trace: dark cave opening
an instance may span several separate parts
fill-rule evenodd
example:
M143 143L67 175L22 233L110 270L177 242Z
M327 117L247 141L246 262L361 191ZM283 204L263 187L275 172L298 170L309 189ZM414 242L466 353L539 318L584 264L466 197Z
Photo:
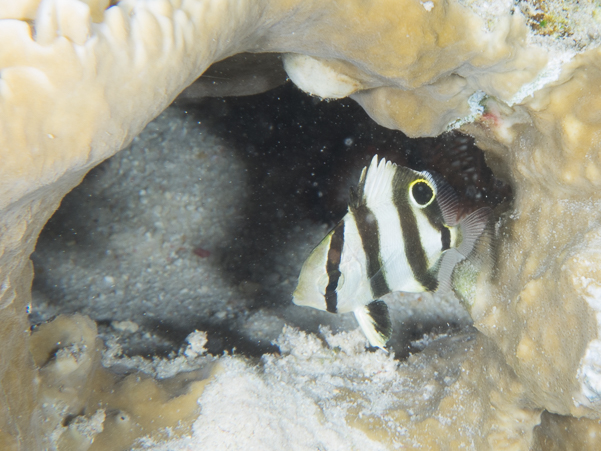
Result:
M496 178L486 165L484 156L470 137L451 132L437 138L411 139L400 132L378 126L353 100L323 101L304 94L289 82L265 93L245 97L205 98L195 101L177 101L172 105L203 126L233 149L233 155L244 168L248 182L245 197L237 214L241 221L227 233L227 238L208 251L201 247L192 250L198 255L206 255L236 290L236 296L247 299L239 306L243 312L215 321L222 312L210 310L210 318L203 312L191 312L183 318L152 316L140 321L141 331L160 337L150 343L126 346L126 353L148 355L168 355L179 348L187 335L196 329L208 331L210 353L235 352L254 357L278 350L268 339L258 340L239 332L239 323L261 311L279 311L285 303L290 303L291 288L306 255L321 237L314 232L315 241L294 245L308 224L331 226L343 216L347 205L349 188L356 184L361 170L375 154L416 170L428 169L443 175L459 194L466 213L482 206L495 206L512 196L509 186ZM73 306L61 307L65 295L49 274L52 270L44 260L44 252L70 252L76 260L78 254L97 252L100 259L106 243L95 231L95 223L101 222L102 200L82 192L86 187L86 181L67 196L40 236L36 252L32 257L36 267L33 292L44 293L44 302L53 305L52 313L73 311ZM430 331L454 327L452 321L445 325L424 321L405 324L407 336L415 339ZM112 333L110 311L94 317L94 309L88 312L107 336ZM35 304L31 320L34 325L51 318L42 312L36 312ZM89 173L86 180L101 177L104 163ZM281 253L292 246L298 249L287 257Z

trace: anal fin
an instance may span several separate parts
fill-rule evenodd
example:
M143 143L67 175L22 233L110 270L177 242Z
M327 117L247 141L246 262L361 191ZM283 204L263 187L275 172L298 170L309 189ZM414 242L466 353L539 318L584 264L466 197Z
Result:
M392 334L392 326L389 313L388 308L385 302L380 300L375 300L369 304L358 308L354 310L354 314L366 337L372 346L384 349L386 343L390 338Z

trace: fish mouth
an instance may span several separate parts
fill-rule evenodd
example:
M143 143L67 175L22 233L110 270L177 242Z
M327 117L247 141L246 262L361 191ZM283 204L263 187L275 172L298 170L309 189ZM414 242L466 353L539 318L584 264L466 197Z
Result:
M295 305L302 306L306 306L310 305L306 300L307 298L300 293L298 289L293 293L292 298L292 303Z
M299 302L298 296L295 290L295 292L292 297L292 303L296 305L302 305Z
M297 284L292 294L292 303L296 305L304 305L302 301L305 297L304 295L303 297L303 291L301 288L300 284Z

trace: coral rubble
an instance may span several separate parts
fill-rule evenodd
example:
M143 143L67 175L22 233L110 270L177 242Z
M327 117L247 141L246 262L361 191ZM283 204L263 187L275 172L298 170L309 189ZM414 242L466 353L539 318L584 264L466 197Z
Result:
M292 446L299 449L351 449L360 447L374 450L397 449L527 449L532 441L533 428L539 421L540 411L518 407L524 390L494 344L480 333L469 328L453 336L428 337L419 343L423 350L402 363L381 351L365 352L366 341L359 330L334 334L327 330L322 331L323 339L287 327L278 341L282 354L265 356L259 368L237 359L227 358L222 363L224 369L206 389L199 401L203 410L195 424L192 436L149 447L153 450L179 450L200 448L225 449L244 443L250 448L277 450Z
M142 128L213 63L240 52L282 52L288 75L304 90L327 99L350 95L379 123L414 136L433 136L457 126L476 137L496 174L510 182L515 196L511 211L499 218L496 267L480 275L469 311L480 333L461 374L465 389L450 392L436 408L464 416L461 406L474 393L481 408L482 443L449 432L440 416L427 419L430 435L449 434L450 447L495 448L498 443L512 443L521 450L529 446L539 410L545 409L556 414L601 418L601 225L599 187L601 183L601 60L598 7L575 7L576 2L540 1L529 2L462 0L364 2L350 0L341 8L339 2L254 0L234 1L126 0L119 2L67 0L0 1L0 318L2 345L0 352L0 443L4 449L36 449L44 447L49 429L62 431L65 449L100 436L110 417L99 408L63 426L64 415L76 415L83 404L97 360L95 327L82 317L70 323L79 334L71 346L58 349L40 342L44 328L31 337L27 318L32 270L29 259L40 231L63 197L93 167L129 143ZM349 415L346 421L379 441L394 440L379 416L367 426ZM157 390L154 380L142 378L124 390L132 394L143 384ZM285 357L266 361L267 368L280 362L295 366L295 350ZM590 10L582 24L559 11ZM61 413L46 410L44 398L60 399ZM587 421L567 419L572 431L586 430ZM357 397L340 384L340 397ZM401 413L388 421L403 423L407 416Z

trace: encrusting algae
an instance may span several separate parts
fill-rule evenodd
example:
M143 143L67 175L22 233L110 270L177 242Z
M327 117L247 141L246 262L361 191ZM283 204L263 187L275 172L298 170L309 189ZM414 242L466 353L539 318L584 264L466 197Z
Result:
M159 0L126 0L115 4L69 0L0 2L0 190L0 382L0 445L4 450L44 449L52 431L61 430L64 450L89 442L101 449L100 429L132 420L98 406L70 423L61 415L79 415L74 406L86 405L85 392L107 371L98 366L94 327L84 318L73 320L74 343L52 354L53 345L36 344L33 356L27 316L32 270L29 259L40 231L65 194L94 166L118 151L214 62L244 51L286 53L288 76L305 91L328 98L351 95L378 123L414 136L436 136L453 124L476 138L495 174L511 183L515 198L511 210L497 221L498 255L494 275L483 273L478 280L470 310L476 328L474 348L467 347L460 379L465 387L449 391L433 415L416 425L404 414L386 417L397 429L425 426L415 440L440 448L498 449L505 446L526 450L559 439L562 423L572 431L563 449L590 447L595 423L601 416L600 269L601 265L600 154L601 57L597 5L583 23L554 15L558 4L568 11L587 2L534 2L522 10L542 11L526 17L509 1L386 1L375 4L351 0L342 8L332 2L248 0L235 2ZM358 433L357 444L370 438L388 446L393 444L387 422L351 413L344 423ZM140 387L152 388L167 405L177 391L147 378L118 380L112 375L106 385L135 395ZM187 396L185 417L193 416L192 397L209 399L223 384L234 384L237 372L227 370L205 387L202 379ZM450 413L457 422L476 401L480 418L499 418L478 423L466 433L453 432L437 419ZM194 438L212 418L199 416L186 446L201 446ZM449 343L408 359L416 365L429 353L455 349ZM253 382L292 389L284 382L266 381L259 372ZM329 403L314 403L315 418L328 414ZM546 413L536 435L532 434L543 409L558 415L549 421ZM281 369L286 357L271 356L268 364ZM383 359L381 354L359 353L353 359ZM156 426L171 426L178 416L174 415ZM45 396L63 400L44 407ZM233 366L245 367L241 358L230 357ZM283 436L296 425L282 422ZM340 389L341 396L355 400L357 395ZM73 388L71 392L56 391L57 384ZM76 382L59 380L71 374ZM448 370L450 361L437 359Z

